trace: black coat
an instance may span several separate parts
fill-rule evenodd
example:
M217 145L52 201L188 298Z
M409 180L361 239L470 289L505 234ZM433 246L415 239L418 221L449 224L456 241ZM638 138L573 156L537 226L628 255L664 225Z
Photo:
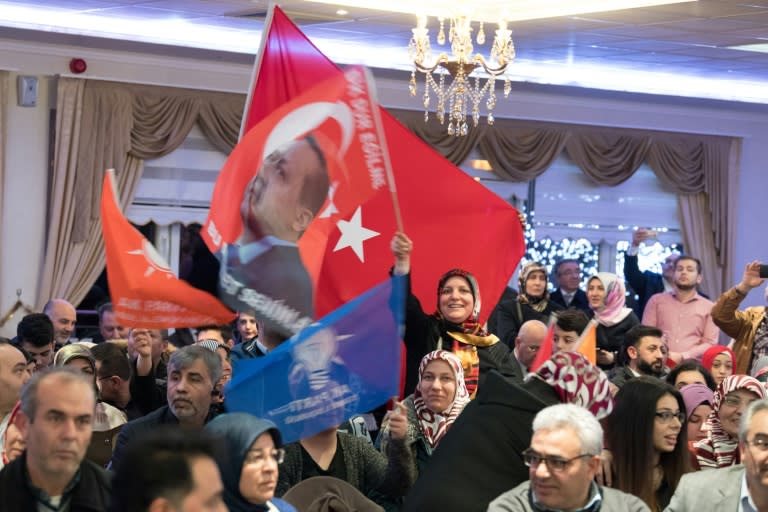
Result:
M646 305L651 296L665 291L662 274L647 271L641 272L639 268L637 255L632 256L625 253L624 264L624 276L630 286L638 296L638 316L641 318Z
M406 498L402 512L438 511L445 512L458 512L485 511L490 501L528 479L528 470L523 461L522 452L530 446L533 419L541 409L560 402L554 389L539 379L533 379L522 384L512 383L493 370L487 376L483 385L479 387L477 396L461 413L432 455L425 469L420 475Z
M154 411L147 415L127 423L122 428L116 442L112 458L109 465L110 469L115 469L126 448L132 440L146 435L160 425L178 425L178 420L167 405Z
M107 510L110 501L111 489L111 475L98 465L85 459L81 462L79 482L74 486L69 508L70 512L103 512ZM26 462L26 452L6 466L0 472L0 510L4 512L33 512L38 510L38 505L24 473Z
M552 313L563 309L561 305L549 300L546 306L542 312L538 312L527 304L522 304L516 299L513 300L500 302L497 308L497 332L494 332L509 349L514 347L516 337L523 323L529 320L539 320L547 324Z
M413 393L418 382L418 368L422 358L427 354L438 349L438 341L443 340L443 350L451 351L453 340L446 332L450 331L459 331L459 327L438 319L434 316L425 314L418 299L410 292L410 276L407 276L406 315L404 342L406 346L406 377L404 395ZM504 375L513 378L517 375L516 364L510 359L515 357L503 343L500 342L486 347L478 347L479 367L479 387L481 387L488 371L497 370Z
M589 306L589 305L586 293L578 288L570 304L566 306L564 297L560 288L559 288L550 294L550 300L564 308L575 308L581 310L590 318L595 314Z

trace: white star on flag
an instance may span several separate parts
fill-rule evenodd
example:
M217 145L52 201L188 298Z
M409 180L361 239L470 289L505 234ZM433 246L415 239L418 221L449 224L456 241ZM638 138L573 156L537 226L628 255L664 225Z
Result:
M361 212L361 208L359 205L349 221L341 220L337 221L337 226L341 232L341 236L338 241L334 249L334 252L347 247L351 248L360 260L364 262L363 242L369 239L380 235L380 233L373 231L362 226Z

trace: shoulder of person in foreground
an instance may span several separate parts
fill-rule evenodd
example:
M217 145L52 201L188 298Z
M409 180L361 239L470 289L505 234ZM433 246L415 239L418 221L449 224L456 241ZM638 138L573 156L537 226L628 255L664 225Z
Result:
M707 505L715 507L724 503L717 503L729 493L734 500L731 504L736 508L741 491L741 482L744 476L744 465L738 464L726 468L706 469L685 474L681 479L669 504L664 512L681 512L698 510Z
M635 496L623 492L618 490L600 486L601 498L601 512L650 512L649 507L641 500ZM490 512L514 512L533 511L528 495L530 488L530 481L522 483L513 489L504 493L492 501L489 505L487 511Z

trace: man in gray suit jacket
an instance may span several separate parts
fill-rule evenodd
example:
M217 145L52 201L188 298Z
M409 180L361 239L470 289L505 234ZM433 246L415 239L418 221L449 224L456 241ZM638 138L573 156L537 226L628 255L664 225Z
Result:
M739 435L740 439L739 448L743 464L720 469L700 471L683 476L671 501L665 512L702 511L706 510L719 511L759 512L768 511L768 399L752 402L742 419Z

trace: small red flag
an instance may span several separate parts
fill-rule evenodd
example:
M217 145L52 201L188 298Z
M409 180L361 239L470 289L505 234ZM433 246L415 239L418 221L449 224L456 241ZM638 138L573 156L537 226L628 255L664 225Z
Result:
M529 369L529 373L535 373L541 366L545 362L550 359L554 352L554 332L555 322L551 321L548 329L546 338L542 343Z
M125 219L118 205L114 185L114 171L110 169L106 172L103 184L101 203L102 230L105 246L108 282L117 323L130 327L157 329L167 328L194 327L207 324L220 324L232 321L235 315L214 297L178 279L151 243Z

